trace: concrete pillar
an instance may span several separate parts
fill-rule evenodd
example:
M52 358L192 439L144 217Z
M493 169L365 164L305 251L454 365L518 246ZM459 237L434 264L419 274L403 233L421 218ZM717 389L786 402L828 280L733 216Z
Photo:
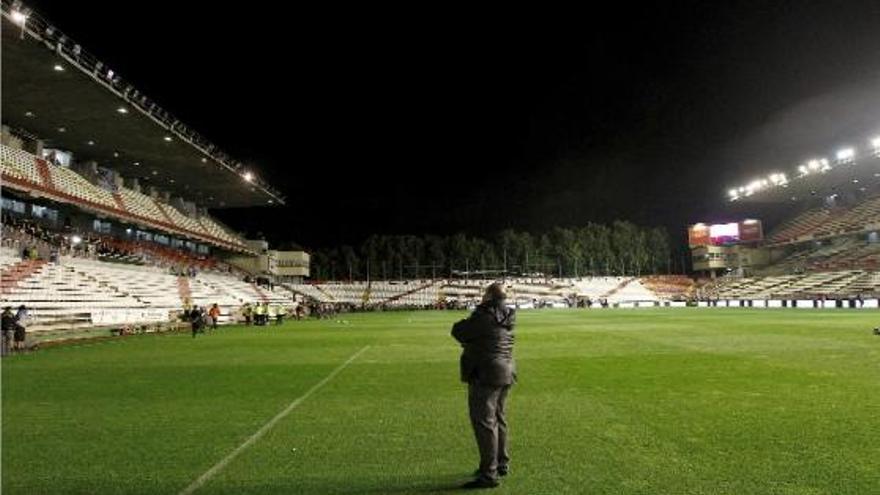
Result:
M39 139L38 139L34 141L34 153L37 157L41 158L43 157L44 141Z

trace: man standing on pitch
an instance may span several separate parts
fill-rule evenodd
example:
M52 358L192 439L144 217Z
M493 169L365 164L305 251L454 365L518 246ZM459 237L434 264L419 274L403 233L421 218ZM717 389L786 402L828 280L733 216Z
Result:
M500 283L493 283L487 288L482 300L468 319L462 320L453 326L452 335L463 347L460 363L461 379L468 384L468 401L470 416L480 454L480 464L476 479L464 485L465 488L488 488L499 486L498 477L509 474L509 459L507 443L506 400L510 388L516 380L515 362L513 358L515 310L504 305L506 297L503 287Z

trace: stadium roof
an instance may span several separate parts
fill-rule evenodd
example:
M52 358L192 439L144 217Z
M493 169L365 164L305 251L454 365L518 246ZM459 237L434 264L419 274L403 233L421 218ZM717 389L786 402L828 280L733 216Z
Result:
M37 14L16 2L2 0L2 112L4 124L29 133L49 146L70 150L80 160L94 160L128 178L139 178L142 187L153 186L210 208L252 206L283 203L284 199L279 193L260 181L256 172L227 156L214 145L190 129L141 93L132 85Z
M809 161L788 174L776 172L762 178L756 178L747 184L730 190L728 194L728 199L735 202L794 202L817 197L826 197L846 191L857 190L873 193L880 191L880 142L872 141L871 146L860 150L852 148L841 149L831 158L817 158Z

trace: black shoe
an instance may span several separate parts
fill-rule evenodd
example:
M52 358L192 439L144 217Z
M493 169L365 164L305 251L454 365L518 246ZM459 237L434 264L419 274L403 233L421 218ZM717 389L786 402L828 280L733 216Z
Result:
M500 466L497 470L497 472L498 476L503 477L507 476L509 474L510 470L509 466ZM479 468L478 469L474 471L473 476L478 477L482 474Z
M480 489L493 488L498 487L500 483L496 480L480 476L473 480L462 485L462 488L467 489Z

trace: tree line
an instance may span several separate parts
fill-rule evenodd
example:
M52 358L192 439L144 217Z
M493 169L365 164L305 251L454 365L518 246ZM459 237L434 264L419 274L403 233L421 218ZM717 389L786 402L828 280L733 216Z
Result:
M615 221L611 226L592 223L582 227L571 228L555 227L541 234L505 229L488 238L470 236L460 233L449 236L423 235L372 235L358 247L348 245L311 252L311 278L322 280L367 280L491 276L499 274L568 277L615 275L613 276L671 273L674 262L667 230L657 227L641 227L626 221Z

